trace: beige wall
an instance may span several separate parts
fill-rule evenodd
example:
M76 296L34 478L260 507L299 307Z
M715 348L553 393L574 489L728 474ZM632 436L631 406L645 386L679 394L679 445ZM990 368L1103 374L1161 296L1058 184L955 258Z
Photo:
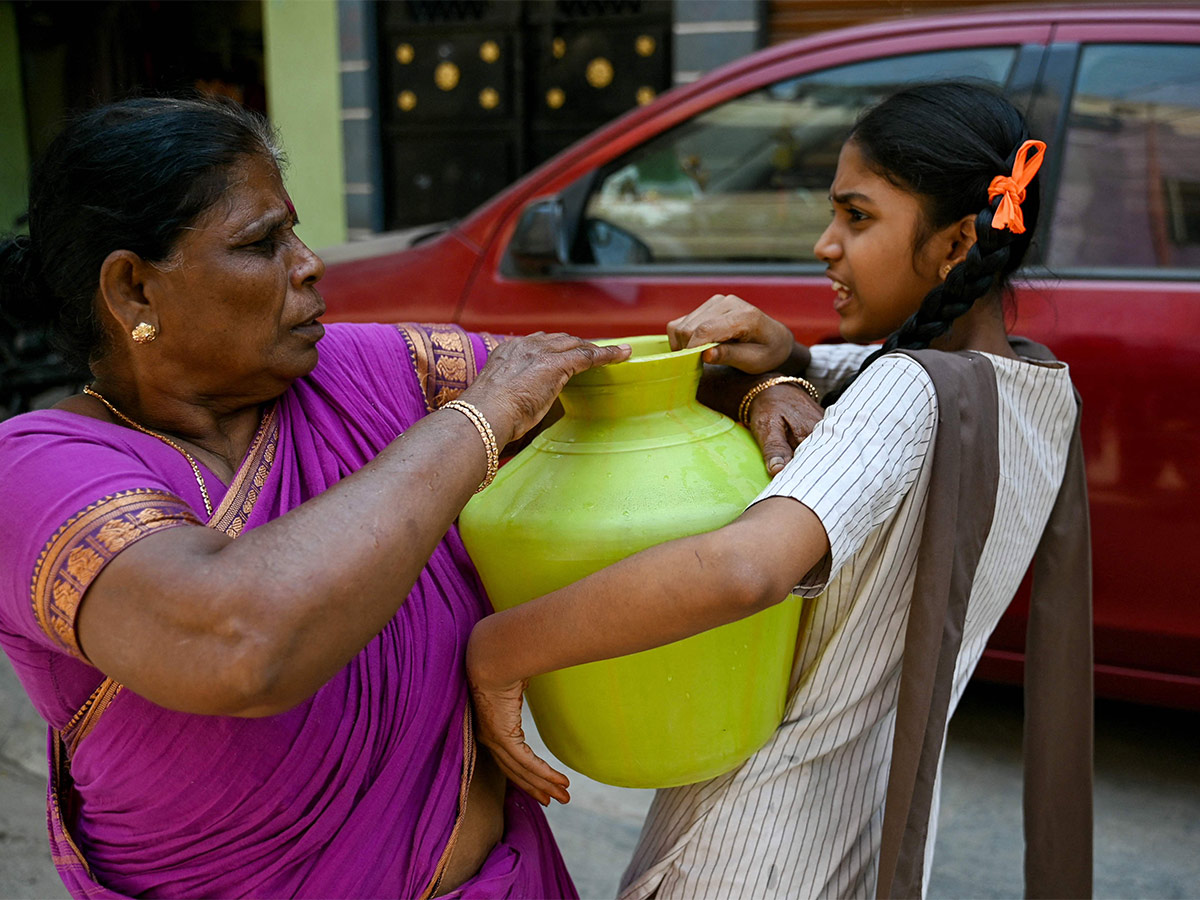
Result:
M263 0L263 33L268 115L280 134L289 163L284 177L301 222L297 234L315 250L346 241L347 227L343 191L344 174L338 46L339 33L335 0Z

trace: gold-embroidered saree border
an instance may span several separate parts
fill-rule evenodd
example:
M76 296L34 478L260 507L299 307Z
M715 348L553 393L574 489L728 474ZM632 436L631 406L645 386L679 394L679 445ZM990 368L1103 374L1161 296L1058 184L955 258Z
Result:
M49 814L63 836L67 846L63 848L56 838L54 826L49 827L53 862L57 866L81 866L90 879L94 879L90 866L66 824L74 819L77 811L69 805L73 798L71 788L73 782L70 773L67 747L61 732L53 731L51 744L49 806ZM68 856L63 850L72 851Z
M425 399L427 410L431 412L460 395L473 381L480 370L470 335L458 325L449 324L404 323L395 325L408 346L410 357ZM489 354L502 340L482 332L479 336Z
M123 685L111 678L105 678L93 692L68 723L58 734L64 743L68 759L73 756L78 745L94 728L100 717L123 688Z
M458 802L456 816L450 835L436 866L431 880L419 896L418 900L429 900L438 890L448 868L450 860L459 838L465 817L468 796L473 778L477 759L477 747L471 702L467 702L462 730L464 756L461 772Z
M264 416L245 459L239 468L222 501L206 525L233 537L239 536L253 510L269 474L274 460L279 437L278 406L273 406Z
M33 611L42 631L73 657L87 662L78 643L75 627L80 602L88 587L107 563L122 549L150 534L168 527L201 524L186 503L176 496L154 489L135 489L110 495L92 504L68 520L47 543L35 564L31 587Z

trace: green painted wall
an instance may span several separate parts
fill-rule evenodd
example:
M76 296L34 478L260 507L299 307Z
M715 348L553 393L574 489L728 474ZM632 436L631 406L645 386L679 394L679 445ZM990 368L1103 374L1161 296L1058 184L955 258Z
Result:
M284 177L302 223L296 233L315 250L346 241L347 229L343 189L344 177L336 0L263 0L263 24L268 114L280 134L290 164Z
M17 30L13 4L7 0L0 0L0 233L11 231L16 217L25 212L27 204L29 159L27 144L25 108L23 98Z

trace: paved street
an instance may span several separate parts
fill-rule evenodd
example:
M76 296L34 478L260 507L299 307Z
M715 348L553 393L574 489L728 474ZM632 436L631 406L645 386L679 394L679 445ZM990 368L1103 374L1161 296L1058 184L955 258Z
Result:
M1200 898L1200 757L1195 736L1200 733L1200 714L1103 703L1098 708L1096 751L1096 897L1101 898ZM1020 730L1019 691L978 684L970 689L952 726L947 752L940 834L929 894L933 898L1008 898L1021 896ZM45 836L43 733L5 659L0 671L0 898L58 898L67 896L50 863ZM550 821L584 898L611 897L633 846L651 792L614 789L574 775L572 804L550 809Z
M46 794L45 727L33 711L6 657L0 651L0 898L34 898L65 897L66 893L50 861L46 830Z
M1200 714L1103 702L1097 708L1095 815L1095 896L1099 898L1200 898L1200 744ZM946 755L939 836L928 896L932 898L1022 898L1021 721L1019 688L972 684L951 726ZM550 808L550 821L583 897L613 897L624 864L632 851L651 792L614 789L573 774L572 804Z

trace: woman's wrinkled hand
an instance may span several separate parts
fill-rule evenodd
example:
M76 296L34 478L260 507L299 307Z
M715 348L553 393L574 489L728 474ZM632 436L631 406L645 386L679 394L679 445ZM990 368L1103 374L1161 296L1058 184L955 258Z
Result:
M475 711L477 739L488 749L499 766L509 779L544 806L553 798L564 804L569 802L569 779L537 756L524 740L521 713L526 681L494 686L478 683L468 660L468 677Z
M810 435L824 414L824 410L807 392L797 385L785 382L765 389L752 400L748 415L749 427L762 452L769 476L775 477L792 458L795 447Z
M671 349L676 350L716 341L718 346L706 350L702 357L705 363L726 365L754 375L780 368L790 356L795 342L788 327L736 296L719 294L712 297L694 311L669 323L667 329Z
M501 446L518 439L541 421L570 377L591 368L627 359L631 352L628 345L600 346L567 334L538 332L503 342L494 350L473 384L462 395L462 399L477 406L491 425Z

